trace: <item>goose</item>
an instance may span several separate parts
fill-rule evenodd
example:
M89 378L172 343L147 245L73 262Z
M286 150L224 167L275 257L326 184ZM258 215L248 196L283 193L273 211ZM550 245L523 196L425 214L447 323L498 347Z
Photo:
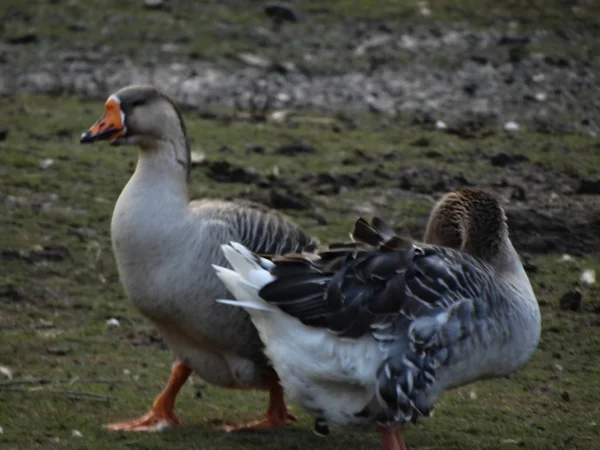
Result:
M510 240L504 211L497 199L483 190L469 188L447 193L434 207L429 218L423 243L397 236L382 219L358 219L351 235L353 243L333 245L319 253L260 257L238 242L222 245L223 251L233 270L215 265L215 271L237 300L218 300L224 304L237 305L249 311L287 395L316 417L315 431L326 429L328 423L359 428L378 425L381 431L381 449L386 450L406 450L402 426L407 422L430 416L436 399L443 391L481 379L504 376L523 366L533 354L540 337L541 323L539 307L527 275Z
M133 85L120 90L106 100L103 117L81 136L81 143L108 141L113 145L132 145L140 148L136 169L115 203L111 225L111 239L120 279L127 296L142 314L152 322L175 355L170 377L164 389L155 399L149 412L139 418L105 425L109 430L151 431L181 423L174 411L175 397L192 372L210 383L223 387L264 389L269 391L269 404L265 419L237 426L226 426L225 430L278 427L295 418L287 411L281 385L264 352L258 333L244 310L213 302L215 298L229 295L213 271L211 264L227 264L219 245L235 239L256 253L278 253L314 250L319 243L280 213L250 202L203 199L190 202L187 183L190 171L190 147L183 119L174 102L151 85Z

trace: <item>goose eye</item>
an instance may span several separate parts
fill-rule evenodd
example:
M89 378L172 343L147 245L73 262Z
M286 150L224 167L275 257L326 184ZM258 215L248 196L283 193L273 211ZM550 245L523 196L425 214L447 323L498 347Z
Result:
M136 107L141 106L144 104L145 104L145 100L141 99L139 100L135 100L137 101L132 102L132 107Z

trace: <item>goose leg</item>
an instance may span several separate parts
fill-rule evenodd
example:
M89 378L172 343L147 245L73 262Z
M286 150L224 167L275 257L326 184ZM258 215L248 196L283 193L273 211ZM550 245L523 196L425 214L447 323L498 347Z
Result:
M287 424L288 421L297 421L296 417L287 411L283 389L279 382L277 374L273 371L269 371L266 376L267 386L269 393L269 404L264 419L244 424L232 426L224 426L223 429L228 432L234 431L247 430L265 429L281 427Z
M171 425L178 425L181 423L173 411L176 397L179 391L192 372L191 368L181 362L179 362L173 365L170 377L163 391L154 400L151 410L140 418L131 420L113 423L105 425L105 428L109 430L134 431L159 431Z
M404 440L402 429L395 429L387 427L380 427L381 437L381 450L407 450Z

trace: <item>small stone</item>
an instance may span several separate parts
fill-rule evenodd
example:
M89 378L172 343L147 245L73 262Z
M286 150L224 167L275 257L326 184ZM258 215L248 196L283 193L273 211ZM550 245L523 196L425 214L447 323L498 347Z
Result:
M562 365L555 363L553 366L554 370L562 373L564 371L564 367Z
M202 152L195 151L191 151L190 156L191 164L193 165L197 165L201 164L205 161L206 157L206 155Z
M447 124L444 122L440 120L437 120L435 124L436 129L443 130L443 129L447 129Z
M77 236L83 240L93 237L97 235L97 231L95 229L86 227L68 227L68 232L72 234Z
M580 279L582 283L590 285L595 284L596 280L596 275L595 270L591 269L585 269L582 273Z
M504 124L504 130L509 131L517 131L521 128L520 127L517 123L513 121L509 121Z
M0 426L0 434L3 434L4 432L3 428L4 427Z
M519 440L513 439L504 439L500 441L503 444L519 444L520 442Z
M301 18L299 11L292 5L288 3L281 2L273 3L269 3L264 6L264 13L269 17L275 21L280 22L286 21L289 22L298 22Z
M46 158L46 159L41 160L39 165L42 170L46 170L52 166L53 164L54 166L54 160L50 158Z
M291 111L281 110L280 111L276 111L271 114L271 119L276 122L284 122L287 118L290 115Z
M428 2L424 1L422 1L418 3L419 13L423 16L427 17L431 15L432 13L431 9L429 7Z
M283 92L281 92L276 95L277 100L283 103L289 102L291 99L290 95L287 94Z
M575 311L579 311L581 307L582 295L579 290L571 290L566 293L561 297L559 301L560 309L565 310Z
M240 61L250 66L262 68L268 68L273 64L270 60L261 56L249 53L241 53L237 55L237 56Z
M564 391L561 393L561 397L564 401L569 402L570 400L570 395L568 391Z
M164 0L145 0L144 3L144 7L148 9L154 10L158 10L162 9L166 6Z
M57 344L57 345L49 347L46 350L47 353L52 355L59 356L63 356L72 353L73 349L70 345L66 344Z
M83 437L82 433L78 430L75 429L71 431L73 432L71 433L73 437L75 437L79 438Z
M11 369L7 366L0 366L0 374L6 375L5 376L10 380L12 379L12 373L13 375L12 369Z
M475 400L477 399L477 395L475 391L473 390L472 389L469 393L469 397L471 400Z
M562 254L560 258L560 261L563 262L576 262L574 258L571 255L567 254Z
M545 80L545 76L543 73L539 73L532 76L532 81L539 83Z
M114 318L110 318L106 321L106 325L110 327L119 327L120 325L120 323L118 319Z
M542 102L546 100L547 98L547 94L543 92L537 92L534 97L537 101Z
M129 374L130 376L131 372L129 369L124 369L123 372L123 374L128 376Z

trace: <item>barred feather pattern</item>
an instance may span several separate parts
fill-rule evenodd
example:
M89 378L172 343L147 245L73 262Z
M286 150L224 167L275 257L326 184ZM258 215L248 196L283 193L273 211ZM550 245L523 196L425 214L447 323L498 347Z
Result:
M276 265L271 271L276 279L262 288L259 296L309 326L326 328L341 337L357 338L369 333L378 341L385 357L376 374L376 392L381 408L377 408L377 421L383 424L400 423L431 415L433 406L429 393L437 378L438 370L452 364L474 347L485 348L493 341L498 342L509 338L509 330L502 328L508 321L506 317L495 319L508 311L505 296L519 294L496 276L489 266L468 255L449 248L419 244L391 235L385 228L372 226L360 219L352 235L356 243L334 245L314 259L298 256L272 257ZM369 416L373 405L367 405L357 416Z
M216 219L225 221L229 226L233 235L238 237L239 242L257 254L272 254L276 255L290 253L310 252L316 250L319 243L317 239L307 234L293 222L277 211L260 204L243 200L228 202L209 200L200 200L192 202L193 209L201 209L204 219Z

